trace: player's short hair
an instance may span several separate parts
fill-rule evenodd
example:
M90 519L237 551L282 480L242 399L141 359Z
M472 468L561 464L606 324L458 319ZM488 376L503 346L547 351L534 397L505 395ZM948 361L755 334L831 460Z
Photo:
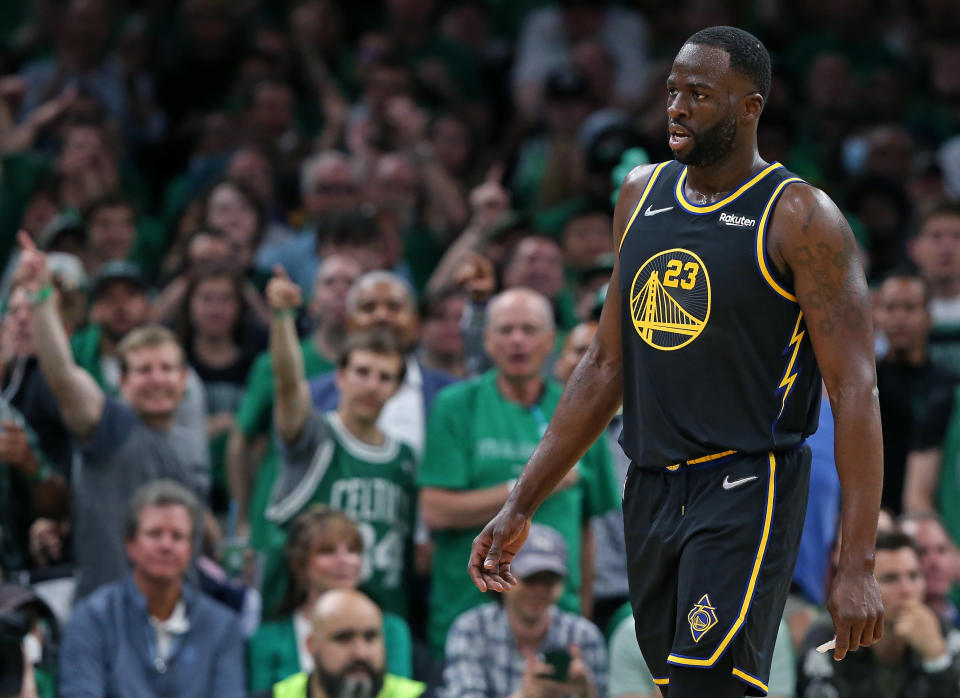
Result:
M899 530L878 532L876 542L876 551L896 551L904 548L908 548L914 551L919 558L920 553L914 541L906 534Z
M143 348L154 347L169 344L175 346L178 350L181 367L186 367L186 361L183 350L174 333L167 328L159 325L147 325L130 331L120 342L117 347L117 355L120 363L121 375L126 375L128 368L127 358L130 353Z
M700 30L688 38L685 44L703 45L720 48L729 54L731 68L752 80L759 94L766 100L769 95L772 77L771 61L769 52L760 40L751 33L735 27L721 25Z
M191 535L197 530L200 520L201 507L197 498L191 491L178 482L168 479L159 479L147 483L137 489L131 499L127 514L125 533L127 540L133 540L137 535L141 513L147 507L181 506L186 509L190 516L192 527Z
M338 357L338 367L342 369L346 368L354 351L368 351L379 356L396 356L399 360L400 366L397 378L398 385L403 382L406 371L406 359L404 354L394 337L387 330L380 328L372 328L355 331L349 334Z

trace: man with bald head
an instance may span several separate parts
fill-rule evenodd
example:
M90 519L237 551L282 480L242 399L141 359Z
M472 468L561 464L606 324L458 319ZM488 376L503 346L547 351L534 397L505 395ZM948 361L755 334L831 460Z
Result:
M317 603L312 618L312 633L307 640L307 646L314 658L315 668L313 672L296 674L274 685L271 691L256 694L250 698L416 698L424 693L426 686L422 683L385 673L385 649L382 631L382 614L377 605L359 591L345 589L327 591Z
M554 344L555 332L552 307L546 297L531 289L514 288L495 296L488 305L484 344L495 367L486 373L441 391L429 416L426 450L419 474L423 518L432 531L435 544L428 629L431 648L441 654L448 628L457 615L483 602L485 596L462 582L462 560L485 521L505 503L513 483L543 433L560 397L561 386L542 372ZM579 613L582 599L589 607L592 560L581 554L590 518L617 507L617 490L612 473L609 450L603 440L592 446L545 502L536 519L562 533L569 550L569 572L559 604L562 609Z
M423 454L427 414L437 392L456 380L453 376L421 365L415 355L420 331L420 323L412 287L404 278L392 272L379 270L366 273L356 281L346 296L346 311L348 332L373 328L382 328L391 334L406 357L406 373L400 389L385 405L380 416L379 426L388 434L410 445L419 458ZM311 380L311 395L314 406L322 410L335 410L339 403L339 392L331 374Z

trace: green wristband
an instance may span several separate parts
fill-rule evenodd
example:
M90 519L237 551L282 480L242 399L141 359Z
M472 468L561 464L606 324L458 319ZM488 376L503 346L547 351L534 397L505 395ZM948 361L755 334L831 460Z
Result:
M28 298L28 302L31 307L39 306L53 295L54 287L48 283L42 287L39 291L29 294Z
M284 309L271 309L271 313L274 317L278 318L282 318L287 317L295 318L296 314L295 310L292 308L286 308Z

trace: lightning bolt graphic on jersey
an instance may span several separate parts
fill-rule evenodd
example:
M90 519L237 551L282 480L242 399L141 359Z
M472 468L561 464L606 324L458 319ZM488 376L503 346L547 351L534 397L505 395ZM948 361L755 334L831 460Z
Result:
M806 330L801 330L803 314L800 310L792 336L787 346L784 351L784 355L792 346L792 353L786 367L783 377L779 383L777 392L782 394L781 407L772 427L772 433L775 428L784 411L786 403L796 380L798 373L794 368L802 340L805 335Z

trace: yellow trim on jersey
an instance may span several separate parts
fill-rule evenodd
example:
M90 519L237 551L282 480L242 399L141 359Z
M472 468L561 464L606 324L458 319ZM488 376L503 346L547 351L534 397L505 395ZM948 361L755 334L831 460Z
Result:
M683 187L688 169L685 167L678 178L676 186L676 197L682 208L692 213L701 214L714 212L736 199L756 184L772 171L784 167L779 163L773 163L762 170L725 198L713 204L702 206L695 205L687 201L683 192Z
M653 677L652 679L655 685L661 686L662 685L668 685L669 683L669 678L664 678L660 679Z
M723 452L713 454L690 460L686 461L686 465L693 465L718 459L736 453L736 450L728 450Z
M756 240L756 254L758 266L765 280L774 291L789 301L797 303L797 297L785 289L773 278L766 264L765 245L765 234L767 222L774 203L783 189L788 185L795 182L804 182L801 178L793 177L784 180L777 186L768 201L760 220Z
M751 604L768 542L771 527L775 496L775 479L776 461L773 452L769 452L769 477L763 527L759 546L738 616L723 639L710 657L705 659L688 658L676 655L672 653L667 658L668 663L689 666L711 667L715 664L746 620L746 616Z
M768 686L759 680L752 676L735 667L732 670L732 674L751 685L755 686L765 693L769 693L769 690Z
M711 461L737 453L737 450L727 450L727 451L716 453L690 460L668 466L666 470L675 471L679 469L681 465L686 465L688 466Z
M652 189L654 184L662 170L662 169L673 161L665 161L656 166L649 179L631 217L626 225L617 251L621 249L626 236L647 197Z

